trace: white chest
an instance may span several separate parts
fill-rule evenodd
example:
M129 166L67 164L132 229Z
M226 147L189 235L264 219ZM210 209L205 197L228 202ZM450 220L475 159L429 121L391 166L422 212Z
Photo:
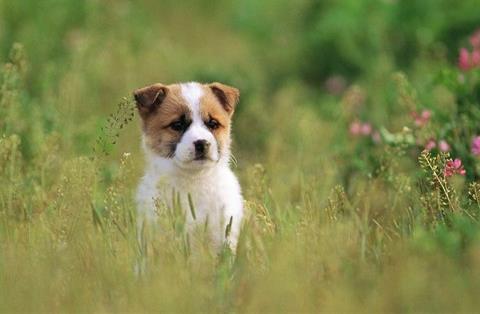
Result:
M233 223L232 242L236 242L243 214L243 202L238 181L231 171L227 168L210 173L206 176L190 177L178 177L154 173L147 173L141 181L137 194L137 199L139 216L151 221L156 221L161 211L174 208L181 211L185 215L187 232L192 232L199 227L208 231L215 246L219 246L224 241L226 227L231 219Z

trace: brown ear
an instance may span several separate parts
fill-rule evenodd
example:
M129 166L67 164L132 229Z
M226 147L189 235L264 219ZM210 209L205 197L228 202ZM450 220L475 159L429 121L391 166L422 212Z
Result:
M229 86L216 82L207 85L216 97L225 110L231 115L234 111L235 107L239 100L240 93L238 89L233 87Z
M162 84L158 83L152 85L141 88L134 91L133 94L135 100L137 104L137 107L141 116L145 117L149 114L155 111L165 98L168 92L168 88Z

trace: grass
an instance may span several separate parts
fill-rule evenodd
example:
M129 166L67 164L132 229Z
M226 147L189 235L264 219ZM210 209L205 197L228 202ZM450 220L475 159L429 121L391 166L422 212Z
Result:
M30 1L14 3L0 0L0 56L2 60L0 97L0 312L453 312L472 312L478 309L480 258L478 158L469 155L469 138L478 131L475 121L479 99L467 90L452 91L444 81L458 74L448 53L460 39L440 38L435 35L462 25L466 37L473 22L467 2L451 12L452 24L429 20L430 26L413 36L416 20L409 21L398 45L420 40L399 63L399 52L379 48L406 11L385 2L360 25L384 39L358 46L355 30L361 23L355 16L369 8L347 1L342 5L266 1L261 8L249 1L242 5L220 0L216 5L203 2L81 2ZM226 250L215 257L203 246L194 254L185 235L181 208L163 208L159 222L164 233L145 232L137 243L134 191L143 170L138 117L129 94L133 89L156 81L169 82L189 80L220 81L239 87L243 95L234 118L234 170L241 180L247 212L236 257ZM381 143L348 134L349 125L353 120L370 121L381 134ZM434 136L447 139L452 145L451 153L425 152L415 143ZM348 85L338 93L329 93L324 84L328 68L339 72ZM468 176L445 177L442 172L447 161L458 156L464 161ZM429 125L422 129L414 127L409 112L426 107L435 113ZM427 4L438 16L449 15L443 4ZM140 262L147 264L147 271L138 277L134 267ZM320 48L328 45L325 55L315 55ZM280 17L288 24L275 28ZM344 18L344 30L334 27ZM475 83L475 72L465 78Z

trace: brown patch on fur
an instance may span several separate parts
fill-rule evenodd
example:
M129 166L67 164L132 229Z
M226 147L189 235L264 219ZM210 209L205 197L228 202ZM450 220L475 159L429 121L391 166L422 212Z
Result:
M144 134L145 135L146 145L162 157L169 158L173 157L177 144L184 133L176 131L170 127L171 123L178 120L183 116L185 117L186 121L191 121L191 112L181 95L181 90L180 85L167 85L168 91L162 102L155 111L145 114L141 114Z
M142 119L142 126L145 137L146 145L156 153L161 156L167 158L173 157L175 152L176 146L183 136L183 132L176 131L171 128L172 123L179 120L183 116L188 124L192 121L192 114L182 95L180 84L165 85L157 83L134 91L134 95L140 115ZM224 151L230 146L230 132L231 118L239 98L239 93L238 89L219 83L214 83L201 86L204 92L200 102L200 114L205 124L211 119L215 119L219 124L218 128L210 130L216 139L220 151Z
M240 94L239 90L233 87L223 84L216 82L207 85L211 90L211 91L215 96L224 109L231 115L232 115L236 105L238 102Z
M233 108L229 111L226 110L224 106L218 98L211 88L211 83L204 90L204 94L201 100L200 105L200 113L202 118L204 122L208 122L210 119L214 119L219 122L219 126L217 129L211 130L212 133L216 139L219 149L223 151L225 149L230 145L231 116L233 113Z
M136 101L139 113L143 118L153 113L164 100L168 91L168 88L162 84L158 83L135 90L133 94Z

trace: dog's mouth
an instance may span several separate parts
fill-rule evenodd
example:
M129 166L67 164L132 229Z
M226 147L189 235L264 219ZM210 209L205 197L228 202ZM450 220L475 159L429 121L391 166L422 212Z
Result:
M193 160L194 161L204 161L209 159L204 155L200 156L196 156Z
M217 162L211 156L207 155L197 155L199 156L194 156L193 158L186 160L182 160L178 159L176 160L178 165L182 168L188 168L192 167L196 168L199 167L203 167L215 162Z
M193 161L199 161L212 160L207 153L196 153L194 159L193 157Z
M195 156L192 160L192 162L196 162L201 163L211 162L215 161L214 159L207 155L202 155L198 156Z

